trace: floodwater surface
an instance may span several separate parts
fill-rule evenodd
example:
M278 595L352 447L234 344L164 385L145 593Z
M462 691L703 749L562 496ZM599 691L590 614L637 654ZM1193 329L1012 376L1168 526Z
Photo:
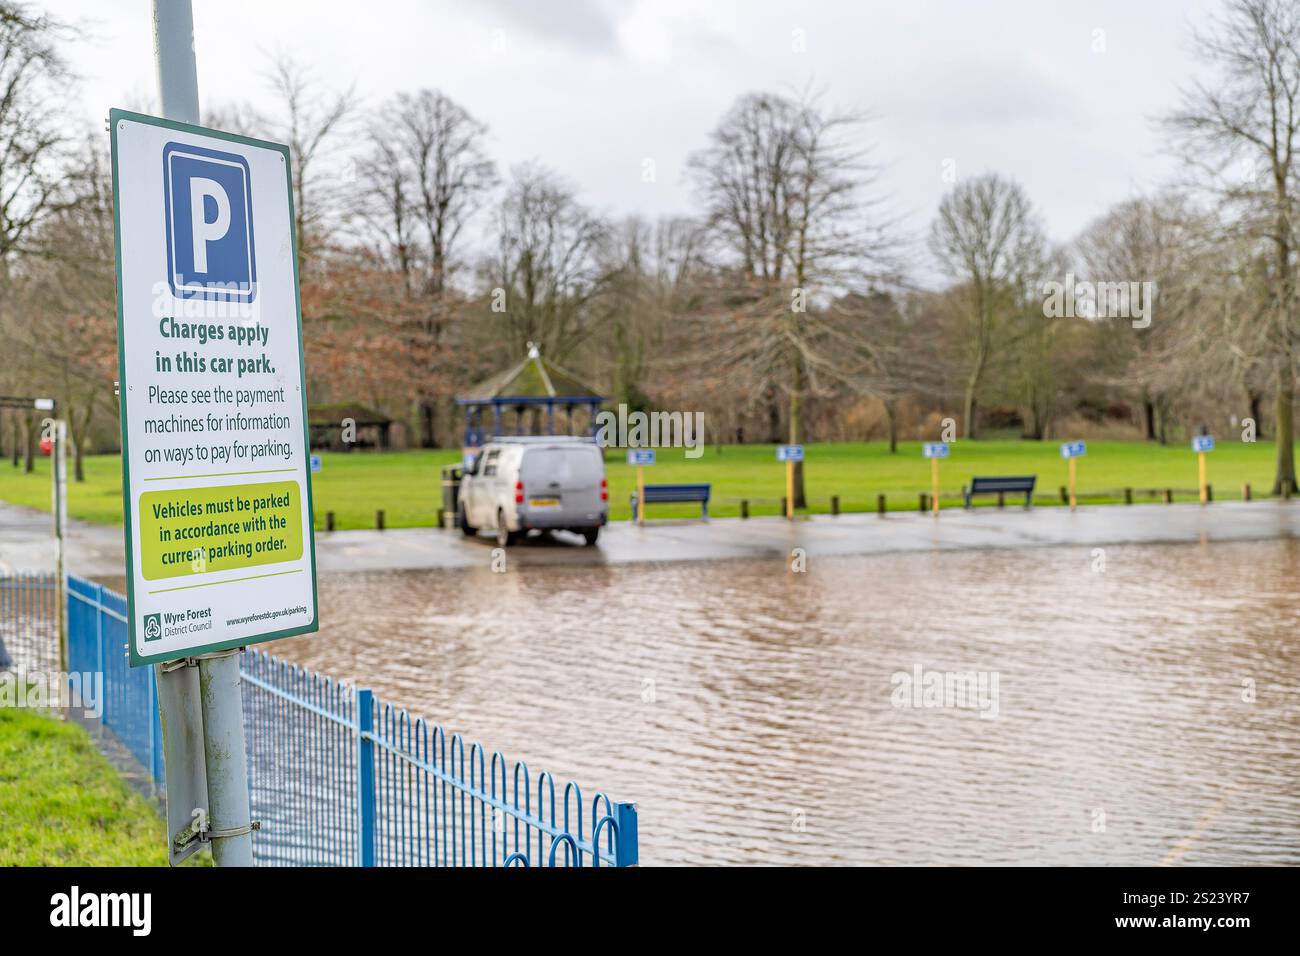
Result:
M321 576L321 633L276 643L276 655L373 689L381 698L530 766L638 805L642 864L1300 864L1300 542L1265 542L807 558L803 573L783 560L492 569L487 546L482 569Z

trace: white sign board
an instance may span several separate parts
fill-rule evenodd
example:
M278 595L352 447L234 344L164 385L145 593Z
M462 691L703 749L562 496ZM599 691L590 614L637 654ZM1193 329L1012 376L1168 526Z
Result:
M1196 452L1209 452L1214 450L1214 440L1212 436L1205 435L1203 436L1195 436L1192 440L1192 450Z
M627 464L636 466L653 465L656 463L656 452L652 449L629 449L627 453Z
M1084 456L1086 453L1086 443L1083 441L1075 441L1061 444L1060 449L1062 458L1067 459Z
M949 446L947 442L928 442L923 444L922 450L924 458L931 459L946 459L949 455Z
M804 460L804 450L802 445L779 445L777 448L777 461L800 462Z
M296 250L287 147L114 109L110 114L116 229L120 387L131 665L140 665L317 630L316 580Z

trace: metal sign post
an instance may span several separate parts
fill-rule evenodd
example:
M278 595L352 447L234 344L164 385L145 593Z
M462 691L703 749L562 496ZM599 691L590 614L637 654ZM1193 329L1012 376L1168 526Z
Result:
M931 511L937 517L939 513L939 498L940 494L939 473L939 460L949 456L949 446L947 442L926 442L922 446L923 456L931 461L931 480L932 492Z
M1200 503L1205 506L1208 501L1207 461L1206 454L1214 449L1214 440L1212 436L1206 435L1192 437L1192 448L1198 455L1199 489Z
M52 423L53 432L52 441L53 506L56 548L57 616L60 670L66 675L68 668L66 539L67 517L67 479L66 458L67 422L56 418Z
M786 462L786 518L791 521L794 517L794 479L795 463L804 461L804 450L802 445L779 445L777 449L777 460Z
M209 841L218 866L251 865L253 857L238 654L246 644L317 630L315 568L305 390L288 147L200 128L190 0L154 0L154 37L163 119L117 110L110 111L116 244L124 505L131 665L156 664L168 789L169 857L174 864ZM176 430L150 427L163 417L191 419L200 426Z
M1063 443L1060 447L1061 454L1068 462L1068 491L1069 507L1072 512L1076 510L1076 460L1086 454L1086 443L1081 441Z
M645 498L644 465L654 465L656 461L656 452L651 449L630 449L627 454L628 463L636 467L637 507L636 517L638 526L643 526L645 521Z

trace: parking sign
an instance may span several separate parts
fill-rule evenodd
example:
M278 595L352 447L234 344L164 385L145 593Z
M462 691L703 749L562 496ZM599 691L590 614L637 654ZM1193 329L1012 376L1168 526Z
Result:
M250 168L247 159L238 154L179 142L168 142L163 149L163 173L169 284L174 297L252 302L257 292Z
M925 442L922 447L923 457L930 459L943 459L949 457L949 446L947 442Z
M629 449L627 453L627 461L629 465L643 466L648 465L654 465L656 462L656 452L652 449Z
M802 462L804 459L804 450L802 445L779 445L777 448L777 461Z
M1204 435L1192 437L1192 450L1195 452L1211 452L1214 448L1214 440L1212 436Z
M1060 450L1062 458L1068 459L1080 457L1086 454L1086 443L1083 441L1061 443Z
M317 630L316 574L312 523L311 472L320 466L308 449L305 385L288 147L114 109L110 114L117 261L118 337L130 663L143 665Z

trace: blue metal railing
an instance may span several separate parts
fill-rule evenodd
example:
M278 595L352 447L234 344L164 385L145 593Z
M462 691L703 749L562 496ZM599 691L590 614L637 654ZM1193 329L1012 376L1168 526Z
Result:
M128 653L127 602L122 596L91 582L68 576L68 668L71 673L103 673L101 723L111 731L150 774L159 788L163 787L165 778L161 728L154 668L133 668L129 666Z
M252 812L262 826L254 841L255 860L264 865L452 866L557 865L629 866L639 862L636 807L596 793L587 804L579 787L571 781L560 787L547 771L532 775L526 764L483 749L378 699L370 692L278 660L262 651L247 651L240 659ZM121 596L82 579L69 577L69 670L104 672L105 722L163 786L163 763L154 669L127 667L127 604Z

